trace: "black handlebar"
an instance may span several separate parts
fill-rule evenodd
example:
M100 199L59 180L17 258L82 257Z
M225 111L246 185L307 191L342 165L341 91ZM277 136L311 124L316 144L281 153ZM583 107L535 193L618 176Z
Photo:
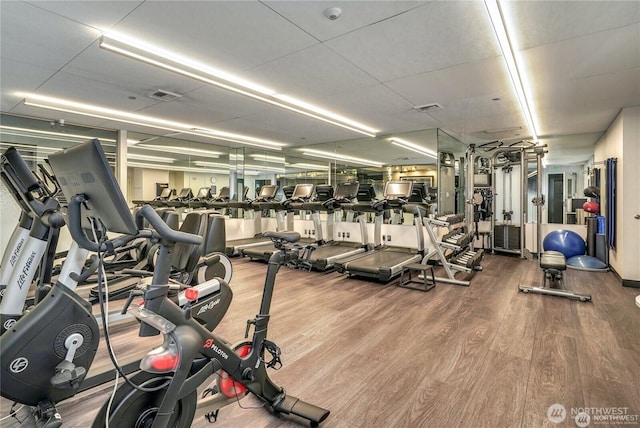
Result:
M30 192L40 188L40 183L36 176L35 176L17 150L13 147L9 147L5 152L4 155L20 181L25 187L26 190Z
M78 194L72 197L68 207L68 216L69 218L68 225L70 233L75 242L82 248L95 252L102 251L107 251L111 249L119 248L135 238L137 236L124 235L109 241L109 246L105 243L99 244L88 239L85 234L82 227L82 219L81 206L88 199L84 196L86 195ZM151 237L150 233L143 236Z
M155 230L160 237L169 241L198 245L202 243L203 239L201 236L183 232L177 231L169 227L150 205L145 205L138 211L137 216L143 216Z

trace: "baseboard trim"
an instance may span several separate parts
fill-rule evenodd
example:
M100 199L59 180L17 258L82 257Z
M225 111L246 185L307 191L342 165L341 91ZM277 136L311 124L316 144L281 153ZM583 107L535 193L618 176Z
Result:
M640 281L634 280L632 280L622 279L622 285L625 287L636 288L640 288Z

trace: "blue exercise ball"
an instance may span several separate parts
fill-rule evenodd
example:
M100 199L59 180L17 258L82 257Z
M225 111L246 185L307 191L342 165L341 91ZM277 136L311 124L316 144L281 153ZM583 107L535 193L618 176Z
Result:
M545 251L557 251L562 253L566 259L576 256L585 254L586 250L586 243L580 235L572 231L561 229L550 232L546 235L543 241L543 247Z

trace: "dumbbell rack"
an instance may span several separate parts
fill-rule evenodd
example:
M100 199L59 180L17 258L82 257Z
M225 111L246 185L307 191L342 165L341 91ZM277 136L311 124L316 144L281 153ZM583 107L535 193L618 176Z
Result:
M465 219L458 215L451 215L433 219L425 218L423 220L432 243L435 249L424 257L423 263L427 263L435 257L443 267L448 277L435 277L435 282L440 282L457 285L466 286L470 286L470 280L455 279L455 274L461 272L469 274L483 269L480 265L483 255L483 250L475 251L469 247L473 240L473 233L465 231L463 228L453 229L453 225L460 223ZM449 232L443 236L442 240L438 240L436 232L438 227L448 228ZM453 253L448 257L445 254L445 250L449 250Z

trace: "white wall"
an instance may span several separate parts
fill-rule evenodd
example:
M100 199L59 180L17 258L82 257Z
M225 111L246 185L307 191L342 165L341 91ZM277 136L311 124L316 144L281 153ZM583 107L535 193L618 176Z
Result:
M128 192L129 200L145 200L143 201L151 200L156 197L156 183L169 183L169 172L165 170L142 168L128 168Z
M638 260L640 252L640 220L636 220L634 216L640 213L640 193L639 189L640 177L640 107L626 108L621 111L602 138L597 142L594 153L594 162L603 161L611 157L617 157L617 174L616 239L617 245L616 249L610 251L610 264L624 280L640 281L640 264ZM602 177L602 197L601 211L606 213L606 206L609 202L605 198L606 177Z
M195 196L201 187L209 187L215 184L216 188L216 193L219 193L221 188L225 186L229 186L229 175L221 174L193 173L191 172L184 172L183 179L181 186L177 186L178 192L181 187L188 187L192 189Z
M624 261L624 272L623 279L640 281L640 219L636 219L635 215L640 215L640 107L623 109L623 143L624 161L618 160L619 166L623 161L626 166L622 172L622 180L623 186L621 190L623 192L621 221L624 225L624 234L622 239L622 254Z

